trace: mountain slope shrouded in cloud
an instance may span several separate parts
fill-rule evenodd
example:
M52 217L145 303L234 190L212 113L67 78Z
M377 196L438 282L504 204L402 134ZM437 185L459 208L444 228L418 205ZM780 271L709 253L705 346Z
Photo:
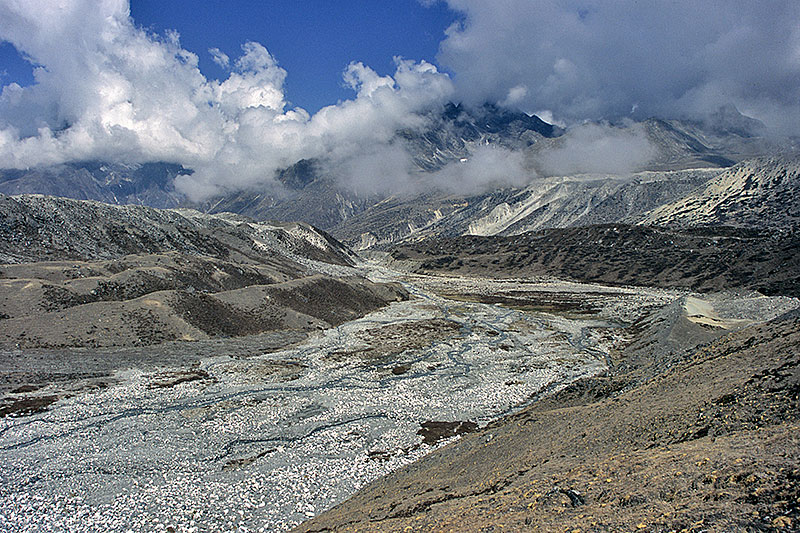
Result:
M796 2L774 1L763 4L742 1L658 2L618 1L614 2L549 0L536 2L517 0L486 2L479 0L447 0L447 5L465 15L464 23L452 25L440 46L439 63L455 74L454 80L459 96L467 102L503 101L532 113L546 109L562 120L612 119L630 115L638 119L654 116L682 118L706 114L732 102L741 111L778 128L796 133L800 109L800 6Z
M84 161L134 164L163 161L195 170L176 179L176 189L194 201L245 189L280 188L275 175L302 160L318 160L343 186L363 193L408 191L417 166L400 133L424 132L449 101L477 108L485 102L538 115L569 127L588 119L618 124L624 119L654 116L713 120L714 111L727 104L763 122L773 132L794 134L800 121L800 7L792 1L772 1L767 9L745 2L684 2L656 5L633 2L501 1L449 0L445 3L460 19L445 32L435 63L395 57L395 73L383 76L356 58L343 67L342 81L355 95L312 113L291 104L284 85L289 73L263 44L243 39L241 55L232 57L213 47L209 52L226 77L222 81L206 77L199 68L199 56L184 48L176 31L157 34L140 27L131 16L129 0L26 1L0 0L0 40L11 43L34 68L34 83L26 87L6 82L0 95L0 167L21 169ZM645 162L651 150L642 136L625 137L606 127L582 126L559 152L544 159L551 172L566 172L576 160L569 149L581 142L589 148L581 157L603 168L578 167L578 171L628 170ZM435 178L446 188L479 188L498 183L521 184L533 176L520 157L503 149L472 154L470 169L447 168ZM620 154L634 154L633 164L617 165Z

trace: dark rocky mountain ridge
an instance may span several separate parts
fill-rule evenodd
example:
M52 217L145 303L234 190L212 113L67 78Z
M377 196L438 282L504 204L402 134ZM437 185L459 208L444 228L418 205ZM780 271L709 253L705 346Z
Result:
M710 228L678 229L615 224L543 230L511 236L465 236L447 239L435 239L398 246L390 255L404 267L420 272L493 277L529 277L546 276L615 285L634 285L689 289L709 292L734 289L757 290L764 294L800 297L800 233L796 227L781 232L720 227Z
M546 138L556 137L562 133L561 129L546 123L537 117L502 109L488 104L477 109L467 109L457 104L448 104L439 114L433 113L429 117L430 125L422 130L402 130L397 132L397 142L409 152L421 178L428 172L439 170L448 164L469 156L475 145L486 144L517 150L524 149ZM199 209L209 212L221 212L228 211L241 213L256 219L303 220L325 230L333 230L338 225L387 199L388 194L367 194L354 191L338 183L325 169L325 161L302 160L276 174L276 179L288 189L283 195L270 194L256 190L245 190L204 202ZM416 201L413 195L408 201Z
M204 255L241 262L267 262L294 253L308 258L341 265L352 265L352 252L330 236L304 223L257 223L245 217L231 214L207 215L191 210L166 210L130 205L123 206L36 195L0 196L0 257L6 263L52 260L92 260L117 258L129 254L176 252Z

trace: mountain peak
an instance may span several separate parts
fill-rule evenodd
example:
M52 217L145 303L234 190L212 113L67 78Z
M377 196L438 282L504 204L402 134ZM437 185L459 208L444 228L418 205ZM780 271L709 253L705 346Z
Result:
M502 133L512 130L522 130L533 131L545 137L556 137L563 133L562 129L544 121L536 115L529 115L523 112L509 109L490 102L487 102L478 107L471 108L462 104L450 103L446 104L442 117L445 121L462 122L460 123L472 122L488 133Z
M713 132L720 135L734 135L747 138L751 137L760 136L766 129L765 124L759 120L750 117L743 114L732 104L727 104L720 107L715 111L709 114L702 122L704 126Z

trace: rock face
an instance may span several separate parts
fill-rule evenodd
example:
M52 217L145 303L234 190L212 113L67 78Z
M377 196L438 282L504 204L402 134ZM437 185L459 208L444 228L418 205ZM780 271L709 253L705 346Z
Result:
M363 212L343 221L332 229L338 238L356 248L388 249L402 242L463 235L513 235L544 228L567 227L638 220L652 209L684 197L720 173L719 169L666 172L644 172L623 178L607 175L542 178L521 189L503 189L469 197L432 193L414 198L390 198L368 208Z
M559 137L563 132L562 128L546 123L537 117L500 108L491 104L471 109L460 105L448 104L440 116L433 116L430 125L422 131L401 131L398 136L405 141L416 164L423 171L437 170L449 163L471 155L474 148L479 145L493 145L515 150L528 148L546 139Z
M0 345L7 347L46 348L152 345L169 341L232 337L275 331L311 331L338 325L407 295L401 288L367 282L352 267L352 252L326 234L302 223L255 223L237 215L203 215L193 211L165 211L137 206L118 206L39 196L0 197L0 255L8 264L0 266Z
M667 169L694 168L710 166L727 167L743 159L766 153L775 152L777 147L770 142L759 136L764 130L764 124L739 114L737 110L723 107L715 113L710 114L705 121L692 121L649 119L642 123L649 140L658 148L658 155L649 163L652 169Z
M655 209L639 220L644 224L691 226L712 226L721 225L783 229L800 224L800 157L771 157L749 160L729 169L708 181L705 185L676 201L668 203Z
M429 193L413 200L393 198L367 208L364 212L343 221L332 230L336 236L356 248L389 249L400 243L463 235L514 235L547 228L565 228L612 223L687 227L724 225L750 228L783 230L800 224L800 160L795 155L751 158L728 169L698 169L679 171L647 171L628 176L576 176L538 179L523 189L506 189L469 197Z
M488 106L472 109L450 105L440 114L431 114L425 129L398 132L397 144L407 149L423 182L427 173L472 156L476 147L489 145L524 153L530 164L530 185L517 189L497 190L471 196L426 189L411 195L358 194L337 183L319 162L302 161L277 176L291 190L284 199L248 190L210 203L203 209L239 211L255 218L303 219L328 231L347 244L359 248L385 249L402 241L467 234L515 234L547 227L564 227L622 221L636 222L651 210L684 198L726 168L744 159L785 150L785 146L760 137L764 125L738 113L734 107L721 108L699 122L650 119L635 126L653 146L655 157L645 166L647 171L632 175L601 175L542 177L535 172L537 156L561 146L563 131L534 117Z

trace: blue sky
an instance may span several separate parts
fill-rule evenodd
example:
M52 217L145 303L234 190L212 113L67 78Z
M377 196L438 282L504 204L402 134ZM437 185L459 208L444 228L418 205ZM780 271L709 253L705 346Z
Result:
M322 107L353 96L353 91L343 86L341 74L351 61L361 61L383 75L394 73L394 55L433 63L445 30L459 16L442 2L426 7L416 0L225 0L194 1L188 0L131 0L130 9L134 23L162 36L168 30L178 31L182 47L198 55L202 73L211 78L223 79L228 75L213 62L206 50L217 47L232 58L241 54L241 45L248 41L259 42L267 48L287 72L286 95L291 105L302 107L313 113ZM0 82L3 86L13 81L25 86L33 82L31 65L23 60L11 44L5 43L0 46L0 72L7 72Z
M15 82L23 86L29 86L33 81L32 66L22 58L18 52L11 43L5 42L0 43L0 85L7 85L8 83Z

